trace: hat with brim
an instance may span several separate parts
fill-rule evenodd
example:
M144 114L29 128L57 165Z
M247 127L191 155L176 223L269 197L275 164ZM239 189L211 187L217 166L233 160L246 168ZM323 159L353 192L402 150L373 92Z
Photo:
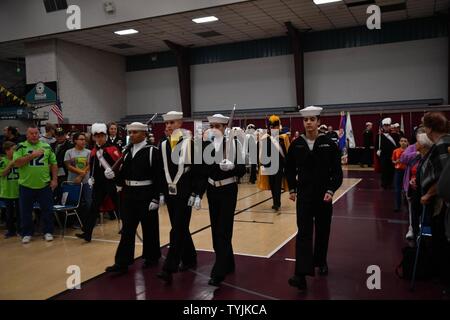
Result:
M383 127L385 125L391 125L392 121L392 119L390 118L384 118L382 121L382 123Z
M164 121L182 120L183 118L183 112L175 111L171 111L166 114L162 116Z
M127 126L127 131L148 131L148 125L146 125L140 122L134 122L128 125Z
M305 108L301 110L300 109L300 113L302 117L308 117L319 116L321 113L323 109L322 107L310 106Z
M224 116L221 114L215 114L212 116L207 117L209 123L228 124L229 118L229 117Z

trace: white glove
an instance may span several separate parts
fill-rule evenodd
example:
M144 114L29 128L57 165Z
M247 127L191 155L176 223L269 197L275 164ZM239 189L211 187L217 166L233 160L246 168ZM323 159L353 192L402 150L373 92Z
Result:
M94 178L92 177L91 176L88 180L88 185L92 188L94 184Z
M164 206L165 204L165 199L164 195L160 195L159 204L160 206Z
M154 200L152 200L149 206L149 211L153 211L158 209L159 208L159 204L155 198Z
M188 201L188 204L187 205L191 207L194 205L195 200L195 196L193 195L191 195Z
M378 150L377 153L376 153L379 158L381 155L381 150Z
M233 163L229 160L228 159L224 159L219 165L221 170L224 171L229 171L234 169L235 167L234 163Z
M113 170L111 168L107 168L106 170L105 168L104 174L106 178L112 180L110 179L114 179L115 175Z
M196 195L193 207L197 210L200 210L201 208L201 199L198 195L197 197Z
M118 193L122 191L123 187L121 186L116 186L116 189Z

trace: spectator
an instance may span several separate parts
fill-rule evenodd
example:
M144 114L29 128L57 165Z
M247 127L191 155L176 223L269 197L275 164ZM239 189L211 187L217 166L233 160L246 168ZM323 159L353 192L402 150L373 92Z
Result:
M10 141L16 144L17 144L20 142L19 135L17 128L10 126L6 127L5 127L3 131L4 131L4 137L3 142Z
M64 129L59 127L55 130L56 140L51 146L56 156L58 168L58 187L63 182L67 180L68 171L64 163L64 158L67 150L73 148L73 144L67 139Z
M326 135L334 142L337 144L339 143L339 138L338 133L334 131L332 126L329 126L325 129L327 129Z
M108 138L107 142L112 145L116 146L119 150L120 151L122 151L123 146L124 148L124 143L121 138L118 134L118 126L116 122L112 122L108 124Z
M363 166L366 165L369 167L372 167L373 161L373 157L372 150L374 147L374 141L373 130L372 132L373 125L370 121L366 123L366 128L363 135L364 145L364 149L363 158L361 163L361 167L365 167Z
M420 171L422 192L421 203L426 206L427 210L431 217L432 239L434 270L438 271L440 279L445 288L444 292L449 294L450 286L450 244L445 234L445 219L446 205L442 198L437 197L437 182L442 173L443 169L450 158L448 151L450 144L449 123L444 114L440 112L429 112L425 114L423 122L426 133L428 137L434 144L429 153L428 157L425 159Z
M75 133L73 139L75 145L74 148L70 149L65 153L64 162L68 171L68 177L67 181L82 184L82 197L83 201L82 206L82 220L85 221L87 213L92 201L91 187L88 185L90 166L89 168L90 156L90 150L86 149L86 138L84 133Z
M52 241L54 225L53 216L53 197L52 192L57 186L57 173L58 169L57 164L56 157L51 148L48 144L39 141L39 130L35 127L29 127L27 131L27 141L20 143L14 153L15 166L19 168L19 203L21 215L22 229L22 244L30 243L33 233L32 209L35 202L39 203L44 223L44 237L46 241Z
M18 170L15 166L13 159L14 150L16 145L12 141L8 141L3 144L3 150L7 153L5 157L0 158L0 198L6 203L6 215L7 233L5 234L5 238L15 237L20 230L19 200L19 187L18 183L19 175Z
M402 203L403 187L403 183L404 173L407 166L401 162L400 159L401 156L406 149L408 147L409 143L406 137L402 137L400 140L400 147L394 150L392 156L392 161L394 165L395 169L395 176L394 180L395 192L395 207L394 211L398 213L401 209Z
M45 135L41 136L40 141L46 143L50 145L56 142L55 135L55 127L53 124L49 123L48 122L45 126Z

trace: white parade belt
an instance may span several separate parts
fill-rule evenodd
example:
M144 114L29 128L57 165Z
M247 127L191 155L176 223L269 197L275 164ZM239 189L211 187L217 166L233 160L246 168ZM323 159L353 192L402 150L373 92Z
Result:
M135 181L129 180L125 180L125 185L128 186L148 186L153 184L153 181L151 180Z
M234 183L238 182L237 181L236 177L231 177L226 179L218 181L214 181L213 179L209 178L208 177L208 182L212 185L216 187L219 187L228 185Z

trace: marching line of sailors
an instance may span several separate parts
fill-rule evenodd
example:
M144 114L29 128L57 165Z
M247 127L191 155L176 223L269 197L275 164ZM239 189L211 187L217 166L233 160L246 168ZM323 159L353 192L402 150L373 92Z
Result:
M168 253L158 277L169 285L173 280L173 274L195 268L197 264L197 254L189 228L193 208L200 210L203 196L207 195L215 262L211 271L209 285L219 286L226 276L236 270L232 242L234 218L237 203L238 181L246 172L246 156L255 146L249 147L246 136L254 134L254 126L241 133L246 142L241 143L231 125L232 119L217 113L207 119L211 128L206 131L200 144L196 143L191 133L183 127L183 112L171 111L164 115L166 136L157 147L147 142L148 125L136 122L126 126L131 142L121 151L107 140L107 129L105 124L94 124L91 131L97 143L91 154L91 171L90 185L93 190L93 202L87 223L78 237L90 242L100 205L108 194L118 207L117 191L121 191L121 216L123 223L120 242L116 252L114 264L106 268L106 272L125 273L134 261L134 245L137 226L142 224L144 268L157 266L161 257L158 210L166 204L171 225ZM337 145L326 134L319 134L321 108L309 107L302 110L306 132L290 144L288 136L279 133L281 128L281 119L275 115L269 118L270 133L262 137L257 147L257 157L250 163L259 167L259 188L272 191L274 211L278 212L281 206L281 189L289 190L291 200L296 201L298 232L296 242L296 264L294 276L287 282L302 291L306 289L305 275L314 275L314 267L318 267L321 275L328 274L327 254L332 212L332 201L334 193L342 184L342 172ZM278 155L268 159L276 159L275 171L270 173L271 163L264 160L262 154L270 156L274 151ZM209 153L215 161L206 161L204 155ZM194 155L202 154L201 161L194 161ZM314 250L312 235L315 224Z

